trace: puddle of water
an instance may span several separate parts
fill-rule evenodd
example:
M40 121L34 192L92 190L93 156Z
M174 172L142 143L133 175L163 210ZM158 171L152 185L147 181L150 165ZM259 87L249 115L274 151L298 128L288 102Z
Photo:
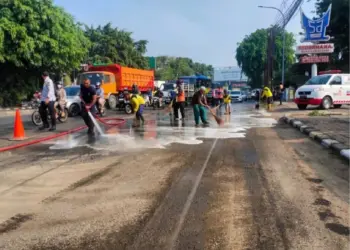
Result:
M244 138L248 129L256 127L273 127L277 122L273 119L260 116L255 112L244 112L221 117L225 120L224 126L218 127L213 121L210 127L204 128L203 127L195 128L193 120L185 120L185 123L179 122L175 122L168 116L162 116L152 120L148 120L145 126L141 128L131 128L131 123L121 128L114 127L106 131L106 134L102 133L100 137L92 144L86 143L86 138L78 137L70 137L67 139L58 141L49 149L71 149L75 147L87 146L93 149L111 152L123 152L135 150L140 150L148 148L164 148L173 143L177 143L191 145L195 145L203 143L202 139L209 139L218 138L222 139L235 138Z

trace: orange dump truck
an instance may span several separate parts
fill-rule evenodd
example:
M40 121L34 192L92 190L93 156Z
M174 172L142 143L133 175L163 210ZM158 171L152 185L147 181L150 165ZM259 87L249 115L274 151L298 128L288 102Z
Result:
M109 108L115 108L117 104L118 96L117 98L118 93L123 91L125 89L131 90L133 84L137 84L139 91L144 93L154 88L154 70L145 70L125 67L117 64L109 64L107 65L91 65L85 68L85 72L81 73L78 78L78 84L81 84L86 76L90 79L91 84L94 85L98 82L100 82L103 89L105 98L108 102Z

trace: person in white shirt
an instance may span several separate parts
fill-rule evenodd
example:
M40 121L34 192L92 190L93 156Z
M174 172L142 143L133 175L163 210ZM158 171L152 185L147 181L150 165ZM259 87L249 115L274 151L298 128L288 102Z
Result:
M55 131L56 129L56 122L55 105L56 97L55 93L55 89L53 81L50 79L49 74L48 72L44 72L42 76L44 80L44 82L41 95L41 103L39 108L39 112L42 120L43 122L43 126L38 129L43 130L49 128L49 131ZM49 110L51 118L51 128L50 125L49 127L47 110Z

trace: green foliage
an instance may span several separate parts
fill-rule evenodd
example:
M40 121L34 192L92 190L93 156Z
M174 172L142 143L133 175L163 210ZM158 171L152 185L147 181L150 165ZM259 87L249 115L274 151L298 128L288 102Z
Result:
M244 38L242 42L238 44L236 51L236 58L238 65L249 79L250 84L255 87L259 87L262 86L262 75L264 71L267 54L267 49L268 35L269 29L259 29ZM275 72L281 71L282 67L282 61L283 35L282 37L283 31L280 29L275 29L275 51L274 55L275 59L274 61L275 63L274 68ZM285 32L285 67L288 68L295 60L293 47L295 43L295 40L292 33Z
M46 70L63 72L72 68L78 67L87 52L89 45L89 40L85 37L83 32L80 28L74 21L73 17L67 13L61 8L54 6L52 0L45 0L41 1L35 0L2 0L0 4L0 62L9 62L19 67L35 67L42 68Z
M12 105L17 103L38 88L40 81L40 74L45 70L57 73L61 73L78 67L86 55L90 44L89 40L85 36L81 28L75 22L72 16L67 13L61 8L54 6L52 0L1 0L0 5L0 105Z
M330 25L327 30L327 34L334 38L330 41L335 44L335 52L333 58L336 66L344 71L349 72L349 42L350 44L349 35L349 0L316 0L316 13L320 16L327 10L330 4L332 4L332 8L331 15ZM343 57L339 60L337 55L341 52Z
M212 77L213 71L213 66L195 62L188 58L176 57L161 56L156 58L157 69L156 72L156 79L163 80L173 80L180 76L188 76L193 75L197 73Z
M136 41L131 37L132 33L112 27L113 26L109 23L103 27L99 26L97 28L91 27L86 27L85 35L90 39L92 45L89 51L89 56L88 60L94 63L117 63L125 66L139 68L143 68L143 69L148 67L148 60L143 56L147 51L146 47L148 42L145 40Z

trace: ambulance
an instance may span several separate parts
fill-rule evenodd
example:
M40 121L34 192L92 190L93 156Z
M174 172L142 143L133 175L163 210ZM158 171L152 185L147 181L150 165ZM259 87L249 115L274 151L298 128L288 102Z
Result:
M296 90L294 102L295 102L300 110L305 110L308 105L315 105L320 107L324 109L328 109L332 107L336 108L340 108L343 104L350 104L350 74L344 74L336 73L332 72L320 72L320 74L311 78L302 86Z

